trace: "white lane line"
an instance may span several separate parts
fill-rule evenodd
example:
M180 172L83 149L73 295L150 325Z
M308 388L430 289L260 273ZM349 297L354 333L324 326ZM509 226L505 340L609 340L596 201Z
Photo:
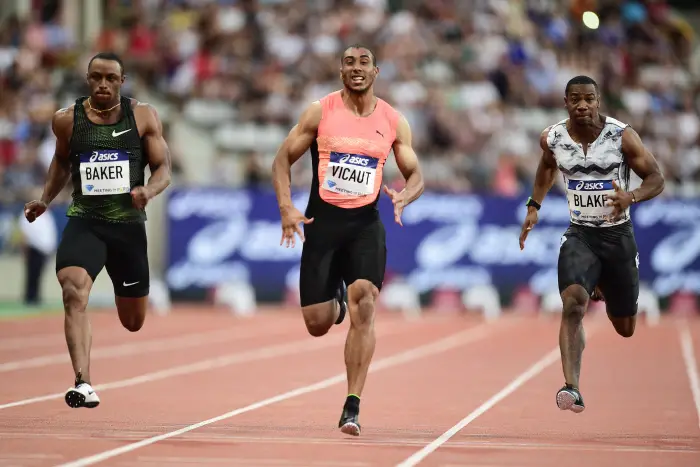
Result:
M441 446L461 430L492 408L498 403L513 393L530 380L542 373L547 367L560 360L561 356L559 347L558 346L549 352L518 376L502 389L449 429L439 437L403 461L397 464L395 467L412 467L416 465ZM594 322L594 324L587 329L587 337L590 338L600 326L600 322Z
M225 330L218 330L178 337L151 339L132 343L96 348L91 351L91 361L100 359L120 357L138 354L145 352L149 353L183 349L230 341L242 340L267 335L278 335L292 333L289 329L279 328L281 329L247 328L236 327ZM0 363L0 373L42 367L71 361L67 350L64 352L51 354L15 361Z
M231 365L272 358L326 348L345 341L345 335L337 334L321 339L306 338L282 344L263 347L257 349L233 353L188 364L180 365L157 371L145 373L138 376L106 383L94 385L93 388L98 391L128 387L160 380L176 376L189 375L193 373L206 371ZM65 392L61 392L0 404L0 410L37 403L64 398ZM416 325L412 323L410 325L387 327L382 330L377 333L384 336L403 332Z
M505 387L452 427L436 439L400 463L395 467L412 467L416 465L441 446L456 434L472 422L485 413L498 403L536 376L560 358L560 351L558 347L548 353L512 381Z
M57 467L81 467L95 464L138 449L197 429L224 420L283 401L328 388L346 381L346 374L344 372L310 385L304 386L254 403L249 405L180 429L145 439L110 450L63 464ZM478 326L452 335L434 342L375 361L368 370L371 373L429 356L444 352L483 338L490 334L495 325L482 324Z
M680 328L680 339L683 357L693 399L698 417L698 425L700 428L700 377L698 373L698 367L695 357L695 353L692 336L687 326Z

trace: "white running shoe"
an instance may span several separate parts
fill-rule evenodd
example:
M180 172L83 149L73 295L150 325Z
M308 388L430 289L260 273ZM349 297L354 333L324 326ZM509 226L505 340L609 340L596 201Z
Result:
M89 383L81 382L76 382L76 387L73 387L67 390L65 394L65 400L68 406L72 408L78 408L83 407L90 408L94 408L98 406L100 402L100 400L96 393Z

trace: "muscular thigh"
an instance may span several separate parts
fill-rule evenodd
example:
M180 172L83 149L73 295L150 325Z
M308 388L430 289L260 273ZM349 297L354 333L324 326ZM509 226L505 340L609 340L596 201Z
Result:
M602 263L603 264L599 286L605 298L606 305L609 315L613 317L627 317L636 315L638 307L639 283L639 271L638 267L639 259L636 243L633 235L631 232L611 241L605 241Z
M137 298L147 296L149 292L150 284L149 264L147 253L147 240L145 227L144 223L126 223L120 224L116 223L104 228L103 234L107 248L107 255L106 268L113 284L115 295L119 297Z
M376 219L356 229L341 250L342 258L342 275L346 284L351 284L359 279L367 280L381 290L383 283L385 272L387 252L385 229L380 219Z
M333 299L340 284L341 276L340 258L338 253L341 242L337 231L321 223L304 225L305 242L302 247L302 253L300 265L300 301L302 307L326 302Z
M575 284L583 287L590 295L593 291L600 277L602 264L595 250L595 244L588 239L586 234L576 226L572 225L562 236L558 262L558 280L560 293L570 286Z
M70 217L63 231L56 255L56 273L67 267L78 267L84 269L94 282L105 265L107 258L107 246L96 230L93 222L85 219Z

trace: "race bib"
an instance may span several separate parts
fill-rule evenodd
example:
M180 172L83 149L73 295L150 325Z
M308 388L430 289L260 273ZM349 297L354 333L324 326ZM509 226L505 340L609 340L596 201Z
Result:
M374 193L375 176L378 163L378 159L370 156L354 154L331 152L330 157L323 184L324 189L332 192L355 196L362 196Z
M569 180L567 194L569 207L573 218L577 220L586 221L598 221L605 220L607 216L611 214L613 210L613 206L606 206L605 203L608 195L614 193L613 180L590 180L586 181L576 180Z
M80 167L79 165L82 193L83 195L94 196L121 194L130 192L129 156L125 151L117 150L99 150L88 153L80 154Z

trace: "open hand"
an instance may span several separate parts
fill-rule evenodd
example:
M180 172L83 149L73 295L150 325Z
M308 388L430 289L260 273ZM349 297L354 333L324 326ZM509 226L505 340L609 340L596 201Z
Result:
M524 248L526 239L530 232L538 222L538 211L534 208L529 208L525 219L523 223L521 232L519 240L521 250L525 249Z
M406 204L405 196L403 192L398 192L393 189L388 188L387 185L384 185L384 192L389 196L391 200L394 205L394 210L395 222L400 225L403 226L401 219L402 212Z
M294 247L296 243L295 238L295 232L299 237L303 243L305 238L303 231L299 224L301 223L305 224L309 224L313 222L314 218L309 219L296 208L292 208L288 209L282 209L282 237L280 243L281 246L286 241L286 248Z

